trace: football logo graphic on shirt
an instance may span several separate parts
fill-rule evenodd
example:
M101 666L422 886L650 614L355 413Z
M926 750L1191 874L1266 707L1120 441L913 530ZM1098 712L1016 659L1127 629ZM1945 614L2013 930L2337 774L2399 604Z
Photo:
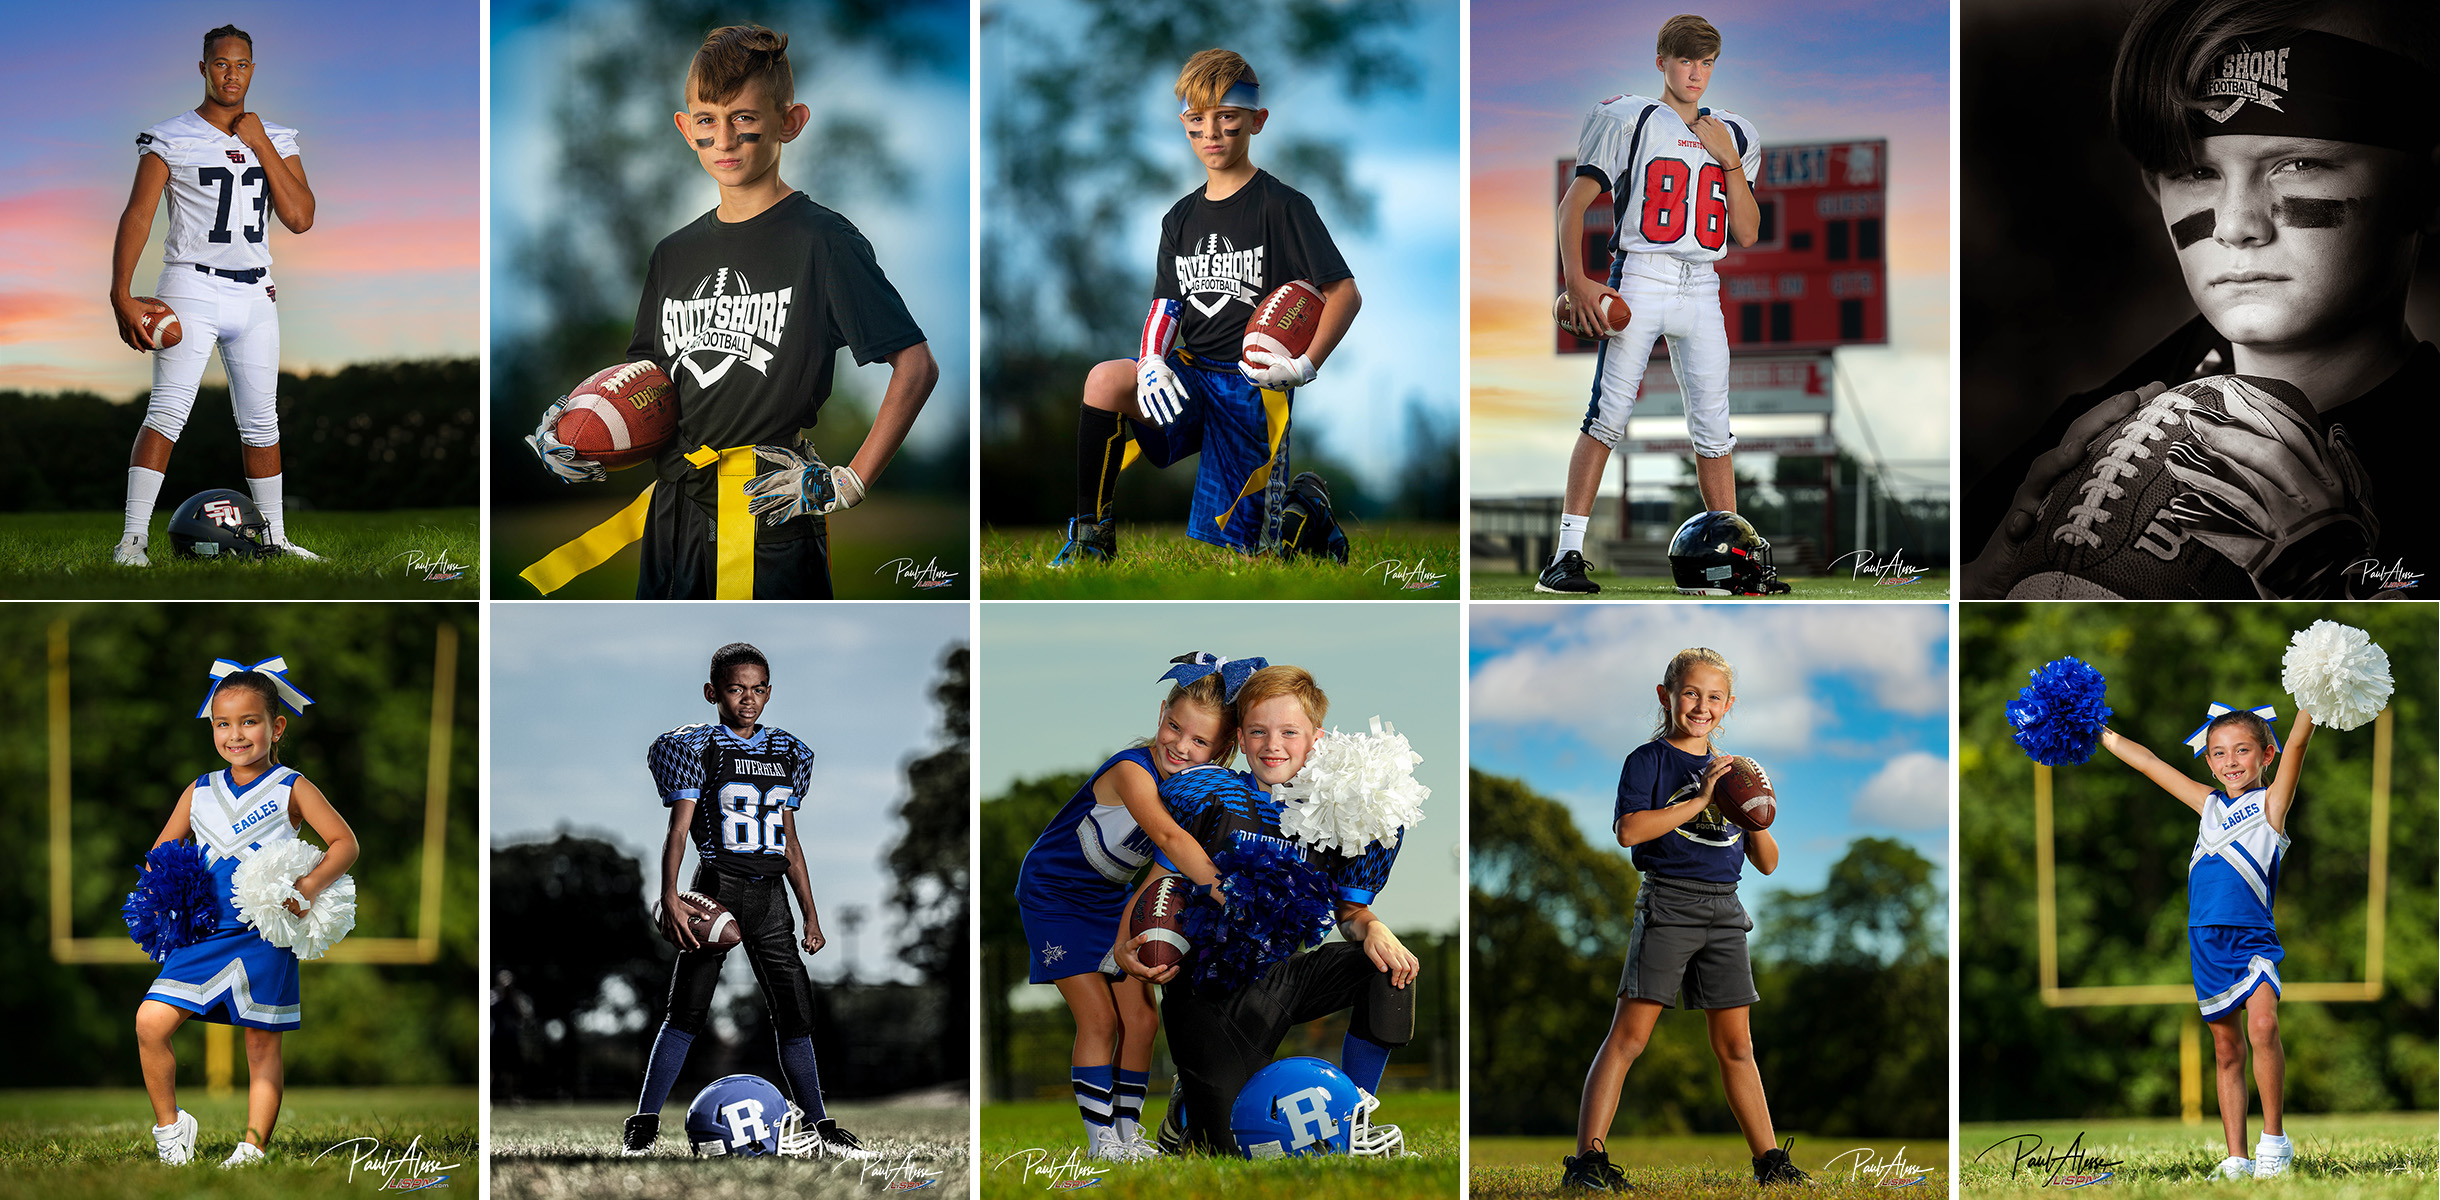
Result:
M1215 316L1233 300L1253 307L1263 293L1265 249L1262 245L1239 251L1228 238L1213 233L1198 241L1196 253L1175 256L1175 269L1180 295L1207 318Z
M743 274L724 267L702 279L688 298L663 297L661 320L661 351L685 368L700 388L714 385L739 361L764 376L787 328L793 287L756 293Z
M1740 831L1720 816L1716 808L1707 805L1706 810L1673 831L1680 836L1700 844L1717 847L1734 846L1739 843ZM1667 802L1659 807L1670 807L1690 801L1700 793L1700 783L1699 779L1690 781L1675 791Z

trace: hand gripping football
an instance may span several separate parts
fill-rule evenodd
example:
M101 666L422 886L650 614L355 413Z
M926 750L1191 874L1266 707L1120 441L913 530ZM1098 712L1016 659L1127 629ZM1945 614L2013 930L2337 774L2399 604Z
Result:
M1183 876L1162 876L1140 893L1133 907L1132 926L1137 935L1152 935L1135 950L1136 957L1145 967L1155 970L1180 963L1192 946L1182 931L1185 906L1193 884Z
M139 328L155 350L167 349L178 344L183 335L177 313L167 305L154 297L135 297L139 301L147 306L145 313L138 319Z
M1589 323L1579 320L1570 295L1562 291L1555 299L1553 309L1553 320L1565 331L1577 337L1589 340L1599 340L1607 336ZM1631 319L1631 311L1622 298L1612 293L1601 293L1599 303L1602 316L1612 331L1623 330Z
M1264 298L1247 324L1240 351L1259 360L1265 355L1283 362L1306 354L1312 343L1325 302L1319 290L1310 281L1294 280L1279 286Z
M553 431L559 441L574 449L579 457L615 470L649 460L675 436L678 417L673 386L665 374L651 362L628 362L599 371L573 389Z
M1760 831L1769 828L1776 816L1776 798L1772 785L1760 765L1749 757L1735 756L1729 770L1714 786L1714 806L1729 822L1749 831Z
M680 897L693 911L688 920L688 928L700 943L704 951L721 952L734 947L742 942L742 931L733 914L718 901L700 893L690 891L680 893ZM660 914L657 910L655 914L657 925Z

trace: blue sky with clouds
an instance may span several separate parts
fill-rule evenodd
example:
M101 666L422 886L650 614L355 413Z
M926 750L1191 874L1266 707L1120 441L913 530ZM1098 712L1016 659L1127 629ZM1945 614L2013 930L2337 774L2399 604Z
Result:
M1934 605L1700 605L1618 605L1561 609L1543 605L1477 605L1471 614L1471 765L1488 773L1516 777L1567 805L1588 842L1615 846L1609 830L1620 766L1627 753L1650 737L1659 710L1654 688L1670 656L1685 647L1710 646L1737 667L1737 704L1722 730L1722 746L1757 759L1770 774L1781 804L1774 832L1783 860L1769 887L1816 891L1849 841L1864 836L1894 837L1947 872L1950 658L1945 607Z

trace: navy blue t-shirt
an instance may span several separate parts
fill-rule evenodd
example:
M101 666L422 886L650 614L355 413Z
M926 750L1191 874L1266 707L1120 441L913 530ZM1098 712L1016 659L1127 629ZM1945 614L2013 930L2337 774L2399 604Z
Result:
M1661 836L1630 848L1631 861L1640 872L1732 884L1740 880L1745 860L1742 830L1726 822L1714 808ZM1700 789L1700 775L1710 756L1686 753L1657 738L1631 752L1623 765L1612 826L1627 814L1689 802Z

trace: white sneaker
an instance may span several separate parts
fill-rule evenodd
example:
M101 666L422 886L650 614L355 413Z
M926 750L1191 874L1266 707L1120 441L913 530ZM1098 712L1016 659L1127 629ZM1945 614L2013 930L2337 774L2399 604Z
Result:
M125 535L113 549L112 556L114 564L132 567L147 567L151 565L147 551L148 540L146 534Z
M2250 1178L2255 1172L2252 1160L2236 1156L2228 1156L2220 1162L2215 1172L2217 1178L2227 1180Z
M1111 1126L1087 1126L1087 1158L1097 1161L1128 1162L1137 1160L1131 1144L1119 1136Z
M2252 1174L2257 1179L2281 1176L2288 1172L2293 1158L2293 1146L2285 1135L2274 1136L2265 1134L2257 1143Z
M240 1167L264 1161L266 1156L262 1150L253 1144L241 1141L232 1152L220 1165L223 1169Z
M180 1109L175 1120L170 1125L153 1127L153 1131L160 1163L172 1166L186 1165L191 1159L198 1129L197 1122L187 1111Z
M283 541L272 544L277 546L282 554L308 561L319 561L323 557L292 542Z

